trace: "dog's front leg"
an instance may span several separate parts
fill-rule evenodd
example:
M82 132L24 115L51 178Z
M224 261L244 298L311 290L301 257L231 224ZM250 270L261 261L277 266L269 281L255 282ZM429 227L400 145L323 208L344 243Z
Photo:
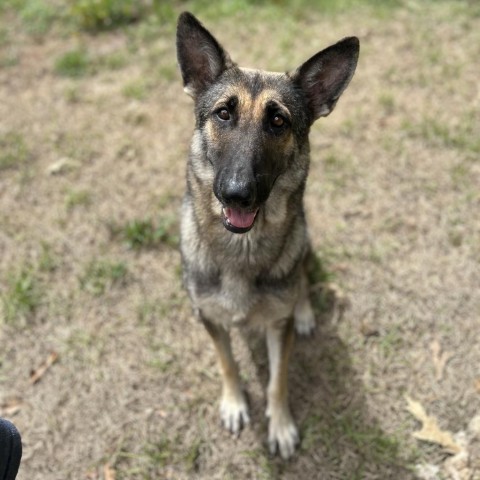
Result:
M287 383L288 367L288 363L293 344L294 334L293 327L294 325L293 318L288 320L280 326L272 326L267 329L267 341L270 371L270 376L268 388L268 394L267 415L269 418L269 447L272 454L275 454L278 449L282 458L286 459L293 455L296 446L299 440L298 431L291 414L288 403L288 387Z
M241 389L239 373L237 365L233 357L229 333L224 327L217 325L207 319L202 320L215 345L218 356L223 383L223 390L220 408L221 418L225 427L234 434L238 435L242 427L249 422L248 408L245 396Z

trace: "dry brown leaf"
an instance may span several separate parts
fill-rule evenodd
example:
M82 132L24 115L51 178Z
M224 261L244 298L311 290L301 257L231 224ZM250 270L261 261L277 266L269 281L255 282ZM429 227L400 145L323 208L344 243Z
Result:
M436 377L437 381L442 380L444 372L445 367L447 363L454 355L450 352L441 352L441 348L440 344L438 340L431 341L430 347L433 357L432 356L435 369Z
M479 378L475 380L474 385L477 392L480 393L480 378Z
M104 467L104 480L115 480L115 470L108 464L107 463Z
M58 353L52 351L42 365L40 365L37 369L32 371L30 377L30 383L33 384L37 383L45 374L48 370L58 359Z
M417 439L430 442L435 443L441 446L449 453L454 454L458 453L462 450L461 446L456 443L452 436L451 432L441 430L438 425L436 418L428 415L422 405L408 396L405 397L408 405L407 409L414 417L422 423L422 427L420 431L413 432L413 436Z
M23 406L23 402L19 399L18 398L14 398L9 400L8 400L1 404L0 407L0 416L8 417L12 417L13 416L20 411Z

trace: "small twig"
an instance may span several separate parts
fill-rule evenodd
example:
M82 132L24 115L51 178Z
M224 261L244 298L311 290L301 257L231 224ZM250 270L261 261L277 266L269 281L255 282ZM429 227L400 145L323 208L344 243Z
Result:
M43 364L35 370L32 371L30 377L30 382L32 385L37 383L45 374L48 370L58 359L58 353L54 352L51 352Z

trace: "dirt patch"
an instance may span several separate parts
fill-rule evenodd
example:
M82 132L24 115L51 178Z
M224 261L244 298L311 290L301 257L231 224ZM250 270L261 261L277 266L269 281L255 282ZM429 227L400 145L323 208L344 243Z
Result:
M419 426L406 409L405 393L421 402L442 428L454 432L465 430L480 409L480 241L480 175L479 19L467 2L410 3L379 17L368 7L331 15L316 11L300 21L260 10L256 17L248 13L207 23L240 64L271 69L294 68L310 55L342 37L354 34L361 38L361 56L356 75L334 113L311 129L312 165L306 199L312 242L326 272L327 283L311 291L319 311L316 337L297 341L291 365L291 404L304 440L298 454L289 464L269 457L264 444L266 436L264 388L268 377L263 342L236 335L234 345L248 389L253 423L236 440L220 429L218 415L219 382L214 350L201 326L193 320L180 282L179 255L175 246L187 151L193 127L192 105L175 70L173 24L159 28L145 23L100 35L52 33L39 39L20 33L10 17L3 17L0 80L0 281L1 294L0 414L11 419L22 433L25 450L19 480L101 479L113 470L117 479L163 478L416 479L415 465L437 465L437 478L454 478L443 466L446 455L438 445L420 443L410 435ZM169 234L133 249L125 228L137 220L146 222L154 233L165 226ZM79 47L86 52L87 66L77 78L58 72L57 59ZM59 357L34 385L29 377L53 352ZM432 341L451 355L438 376Z

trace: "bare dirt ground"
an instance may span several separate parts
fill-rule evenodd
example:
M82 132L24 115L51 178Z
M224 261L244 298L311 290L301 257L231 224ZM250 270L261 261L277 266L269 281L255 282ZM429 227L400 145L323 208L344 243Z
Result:
M291 403L303 440L297 456L287 464L268 455L265 446L266 430L264 389L268 376L263 342L235 334L235 346L249 394L253 422L236 440L220 428L218 412L219 381L214 350L202 327L193 320L181 282L176 239L186 157L193 127L192 102L183 93L175 63L174 20L163 26L146 23L99 34L55 31L39 36L25 31L15 13L3 13L0 34L0 414L12 420L22 433L25 452L18 480L199 478L204 479L480 479L480 440L472 437L465 465L449 464L450 455L436 442L420 442L411 435L421 426L407 410L406 395L421 403L443 431L463 432L480 409L480 13L475 2L451 1L406 3L401 7L378 11L366 7L333 14L313 9L300 18L263 9L222 18L202 18L202 9L195 10L241 65L280 70L294 68L314 53L348 34L361 37L361 56L356 75L331 116L318 122L311 131L312 163L306 198L312 240L323 269L311 291L319 312L315 337L297 341L291 365ZM85 59L74 77L63 71L58 59L72 50Z

